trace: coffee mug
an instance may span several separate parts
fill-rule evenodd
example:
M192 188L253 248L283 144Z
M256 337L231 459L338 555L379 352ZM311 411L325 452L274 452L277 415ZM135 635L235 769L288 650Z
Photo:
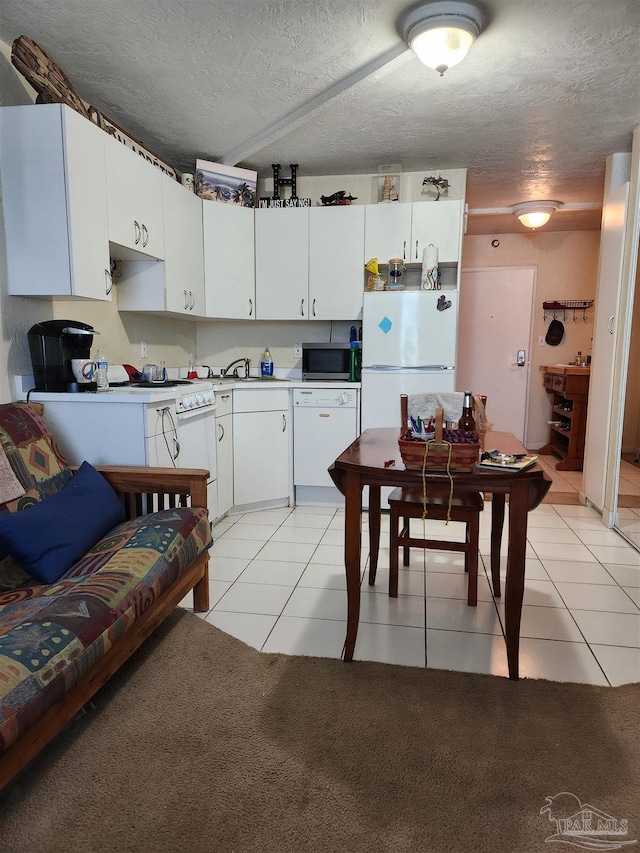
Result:
M71 360L72 371L75 379L79 384L85 384L95 381L94 376L98 366L94 360L76 358Z

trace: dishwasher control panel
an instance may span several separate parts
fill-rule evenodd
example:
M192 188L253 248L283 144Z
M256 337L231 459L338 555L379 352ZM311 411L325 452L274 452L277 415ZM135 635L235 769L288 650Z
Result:
M294 407L323 408L356 408L356 390L351 388L335 388L326 389L321 388L311 389L293 389L293 403Z

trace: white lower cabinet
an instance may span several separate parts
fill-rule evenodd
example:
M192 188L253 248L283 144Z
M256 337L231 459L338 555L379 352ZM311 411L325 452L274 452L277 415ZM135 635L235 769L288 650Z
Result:
M218 517L222 517L230 510L234 503L233 444L233 409L232 402L234 393L230 390L216 393L216 445L217 467L217 486L218 490L217 509Z
M285 389L241 389L234 390L233 411L233 438L234 506L277 501L287 505L292 500L291 470L292 466L292 438L289 391Z

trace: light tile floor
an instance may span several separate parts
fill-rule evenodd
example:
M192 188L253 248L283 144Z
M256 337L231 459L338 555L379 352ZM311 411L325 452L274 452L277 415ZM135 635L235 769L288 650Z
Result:
M640 681L640 554L618 535L605 528L597 511L583 506L543 504L529 515L526 575L520 643L520 671L522 677L611 685ZM337 508L296 507L230 516L215 526L210 568L211 610L201 617L261 651L340 658L346 631L346 598L343 559L344 511ZM482 562L477 608L466 606L466 580L462 554L413 549L409 568L401 567L398 599L388 598L388 516L383 517L378 575L374 588L368 585L367 515L363 513L363 540L361 614L354 659L507 675L503 599L494 599L488 579L490 510L488 506L481 516L480 551ZM416 520L417 534L446 538L462 534L462 525ZM640 524L640 509L622 509L630 524ZM506 570L506 548L503 543L502 575ZM189 608L193 601L187 596L182 605Z

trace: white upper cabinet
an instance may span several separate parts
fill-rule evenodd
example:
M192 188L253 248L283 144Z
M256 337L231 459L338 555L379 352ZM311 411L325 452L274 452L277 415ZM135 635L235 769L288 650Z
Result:
M380 264L386 264L391 258L400 257L407 263L421 263L424 249L432 244L438 248L438 260L442 263L458 263L460 258L462 231L462 200L441 200L437 202L385 203L366 206L365 225L365 241L364 262L376 256Z
M210 201L204 201L202 206L204 241L205 297L205 314L209 318L255 319L255 292L254 209Z
M258 320L299 320L309 318L309 208L266 208L255 210L256 292L256 312Z
M0 166L5 227L9 295L75 297L103 300L111 300L110 262L107 235L107 206L105 172L105 133L70 107L52 104L0 108Z
M363 267L365 206L346 205L326 208L318 207L310 209L309 250L309 318L320 320L352 320L358 317L363 305Z
M258 209L255 213L256 241L256 298L258 319L291 320L354 320L362 309L363 289L364 206L339 206L329 208Z
M137 153L128 148L113 137L107 137L105 144L107 185L109 241L126 250L131 250L137 254L164 259L164 234L162 188L163 174L158 168L147 162ZM134 256L116 250L113 255L125 258Z
M205 295L204 278L202 200L177 182L166 176L162 176L165 239L164 266L166 311L200 317L205 317Z
M122 276L117 285L119 310L128 311L161 313L168 312L196 319L204 317L204 280L202 200L171 178L161 174L162 199L165 229L164 261L153 259L146 259L141 255L135 255L136 260L126 259L121 264Z
M408 203L399 203L391 202L365 206L365 246L363 256L364 263L373 258L377 258L380 264L386 264L389 259L399 257L407 260L411 238L411 223L412 205Z

